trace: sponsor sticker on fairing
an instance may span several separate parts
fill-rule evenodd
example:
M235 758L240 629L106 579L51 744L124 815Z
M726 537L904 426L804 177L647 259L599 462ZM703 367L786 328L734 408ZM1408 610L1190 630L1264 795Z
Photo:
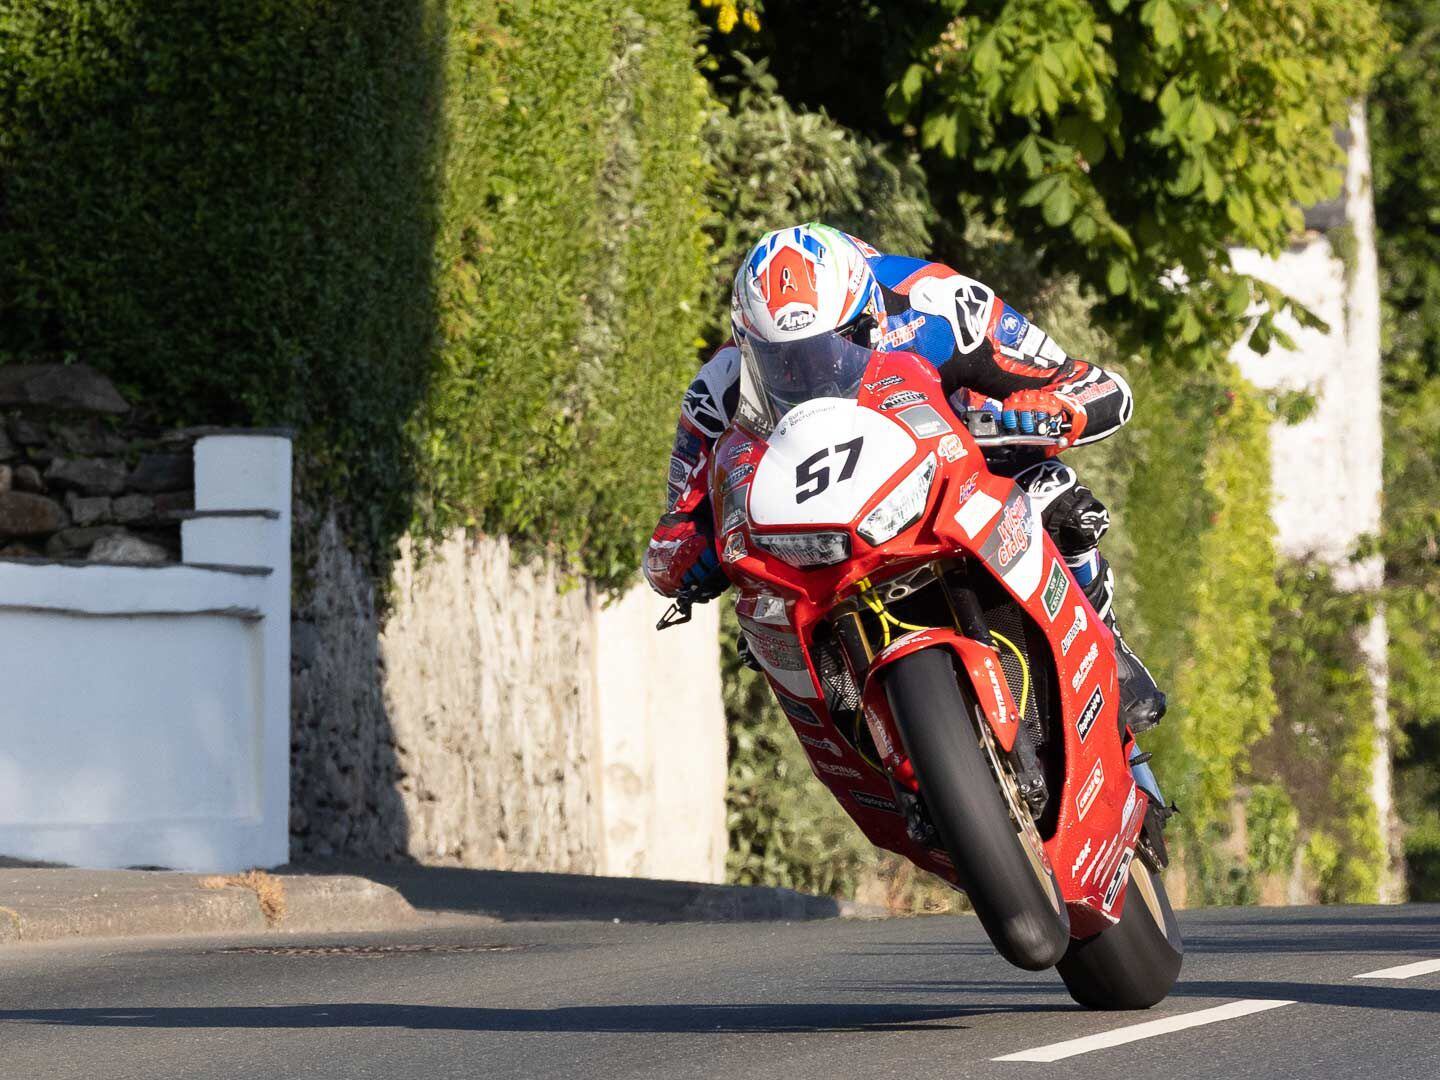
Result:
M1083 821L1089 810L1093 805L1103 786L1104 780L1103 763L1098 759L1076 797L1076 804L1078 820Z
M1019 498L1010 503L997 527L1000 539L997 555L998 562L1002 571L1006 568L1029 548L1031 528L1029 503L1027 499Z
M843 757L844 753L838 744L827 738L818 738L801 733L797 733L798 737L803 744L818 749L825 750L838 757Z
M876 393L889 387L900 384L904 382L904 377L897 375L891 375L883 378L878 381L864 384L865 389L872 393Z
M867 706L864 710L867 726L882 758L890 760L896 753L896 749L891 740L884 719L874 707Z
M724 490L731 490L754 473L755 465L747 462L731 468L726 475L724 483Z
M1133 851L1127 851L1118 863L1105 892L1103 906L1108 909L1112 907L1118 897L1121 886L1125 879L1130 863L1133 858Z
M998 678L994 661L988 655L983 663L988 677L1000 722L1005 723L1009 718L1004 695Z
M930 405L914 405L895 414L914 434L918 438L929 438L952 432L950 425Z
M1123 831L1128 825L1138 803L1138 787L1136 783L1132 782L1122 815L1121 830Z
M900 809L892 799L861 790L851 789L848 794L855 802L870 809L896 814L901 814Z
M1064 636L1061 644L1062 656L1066 656L1078 635L1088 627L1088 620L1083 605L1075 605L1072 624Z
M1042 595L1043 604L1049 618L1053 622L1061 608L1068 590L1068 577L1058 560L1052 560L1049 576Z
M725 562L734 563L743 559L748 555L748 551L743 532L738 530L729 534L726 539L722 555Z
M912 390L906 390L894 393L886 397L880 404L881 410L888 411L928 400L924 393Z
M751 485L746 483L725 490L722 495L722 531L727 533L737 528L747 520L747 501Z
M965 446L957 435L950 434L943 437L937 445L937 450L941 457L951 463L964 457L967 452Z
M862 774L857 770L847 766L837 765L822 761L812 762L817 769L829 775L851 779L862 779Z
M1092 849L1092 844L1091 839L1087 837L1083 846L1073 863L1071 873L1072 878L1076 877L1079 873L1085 861L1090 854Z
M1076 722L1076 728L1079 739L1083 743L1090 732L1104 705L1104 698L1101 689L1097 686L1082 710Z
M1077 692L1090 673L1098 656L1098 645L1092 641L1090 648L1080 662L1078 667L1072 678L1072 690Z
M811 707L802 702L780 693L776 693L776 697L782 709L790 720L796 723L811 727L819 728L823 726L822 722Z

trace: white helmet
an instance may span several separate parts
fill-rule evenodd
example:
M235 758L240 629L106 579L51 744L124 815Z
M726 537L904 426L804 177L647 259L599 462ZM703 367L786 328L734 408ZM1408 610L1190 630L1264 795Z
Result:
M843 328L868 314L875 320L874 329L883 331L885 311L880 288L861 249L853 239L834 227L813 223L771 231L759 240L744 259L735 279L732 295L732 321L737 344L752 334L767 342L798 340Z
M736 275L732 296L732 328L745 361L741 400L752 421L774 421L799 402L816 396L848 396L858 390L859 375L884 334L886 317L882 292L857 241L833 227L812 223L769 232L749 252Z

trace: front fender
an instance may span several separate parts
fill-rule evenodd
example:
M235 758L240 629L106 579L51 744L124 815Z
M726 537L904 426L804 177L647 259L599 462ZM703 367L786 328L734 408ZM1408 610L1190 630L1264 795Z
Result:
M1000 747L1007 753L1013 748L1018 733L1019 715L1005 680L997 650L949 629L936 628L911 632L897 639L876 655L867 674L862 700L866 717L881 754L888 754L886 743L898 747L898 737L879 675L884 669L903 657L927 648L948 648L957 656L959 669L969 676L975 698ZM882 731L876 731L877 723L884 726Z

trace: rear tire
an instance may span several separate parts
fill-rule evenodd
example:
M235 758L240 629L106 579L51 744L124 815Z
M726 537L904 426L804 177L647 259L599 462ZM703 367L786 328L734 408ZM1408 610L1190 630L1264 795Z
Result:
M1014 965L1030 970L1050 968L1064 955L1069 939L1068 915L1052 870L1038 871L1000 789L976 724L983 722L968 683L958 677L948 649L931 648L900 658L883 672L884 686L897 728L912 765L933 825L981 922L997 950Z
M1129 1010L1150 1008L1166 997L1177 979L1183 960L1183 948L1178 925L1161 878L1136 856L1130 864L1130 876L1120 922L1089 938L1073 941L1057 967L1072 997L1084 1007L1102 1010Z

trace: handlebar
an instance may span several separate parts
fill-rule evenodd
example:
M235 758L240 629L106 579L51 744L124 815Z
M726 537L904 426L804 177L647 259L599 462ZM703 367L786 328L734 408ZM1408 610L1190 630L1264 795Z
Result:
M996 447L1012 447L1017 446L1040 447L1068 446L1068 440L1062 436L1058 437L1033 435L999 435L997 436L974 436L976 443L983 448Z
M1019 433L1007 433L1000 426L994 413L982 410L964 412L961 417L971 435L981 448L1022 447L1068 447L1069 441L1063 433L1059 436Z

